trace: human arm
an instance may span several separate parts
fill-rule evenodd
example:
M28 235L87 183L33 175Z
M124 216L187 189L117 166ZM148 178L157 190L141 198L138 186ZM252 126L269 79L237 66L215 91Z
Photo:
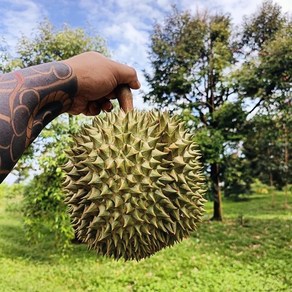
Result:
M39 134L46 125L60 114L66 112L73 114L83 113L87 115L97 115L101 110L110 111L112 107L110 99L115 97L115 90L119 84L128 84L131 88L136 89L140 87L135 70L125 65L113 61L95 52L88 52L61 62L55 62L34 66L7 74L0 75L0 183L6 177L21 156L24 151Z

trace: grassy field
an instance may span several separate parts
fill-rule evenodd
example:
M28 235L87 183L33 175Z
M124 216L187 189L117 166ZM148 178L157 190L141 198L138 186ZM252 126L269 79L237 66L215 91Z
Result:
M292 291L292 257L291 253L292 243L291 193L289 198L288 206L284 204L285 198L283 193L275 193L275 201L272 205L272 194L254 195L247 199L236 202L230 201L224 201L224 223L220 223L205 221L200 227L197 233L193 234L190 238L175 246L164 250L150 258L139 262L130 262L116 261L101 257L97 257L93 252L87 251L84 245L75 246L65 255L56 249L53 242L49 240L33 245L28 243L24 237L21 214L18 210L18 200L0 197L0 291L6 292L15 291L43 291L65 292L70 291L144 291L211 291ZM206 218L210 217L212 205L208 202Z

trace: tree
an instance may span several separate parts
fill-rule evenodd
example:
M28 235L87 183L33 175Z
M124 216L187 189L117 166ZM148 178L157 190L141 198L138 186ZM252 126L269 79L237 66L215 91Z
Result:
M30 153L33 154L34 159L28 159L28 156L24 156L21 161L26 158L25 169L19 162L18 167L22 173L26 168L32 169L35 164L37 165L36 170L38 174L34 176L28 185L25 192L24 203L25 224L30 238L32 234L40 234L41 226L46 225L50 231L54 233L61 243L66 245L73 234L69 221L63 199L64 199L61 187L62 179L62 173L60 167L65 161L64 149L68 146L70 139L70 135L77 131L86 118L71 116L67 114L63 114L48 125L42 132L38 138L30 147ZM100 37L86 33L83 29L73 29L67 26L60 30L56 30L48 21L42 22L32 37L23 37L19 40L17 50L17 57L13 58L6 53L1 55L3 56L1 70L4 72L14 69L35 65L47 62L63 60L86 51L92 50L107 54L104 41Z
M281 6L271 0L264 0L255 13L248 17L246 15L243 20L241 36L241 40L240 42L242 47L245 47L248 55L254 52L262 51L261 50L266 43L270 41L279 30L283 27L287 20L284 14L283 14Z
M240 96L245 99L249 98L256 103L250 112L261 106L264 110L274 113L280 110L286 110L291 104L291 91L292 69L292 62L291 58L292 50L292 24L287 21L278 31L271 36L270 40L261 45L261 47L257 54L251 57L246 56L245 61L242 65L236 72L236 76Z
M187 12L179 13L175 7L172 13L166 20L164 24L157 24L152 35L149 58L152 65L153 74L144 74L150 86L150 92L143 98L155 104L161 108L165 106L173 110L182 110L191 127L196 130L196 139L202 151L204 160L207 164L206 170L209 174L211 183L210 190L214 199L214 207L213 220L222 220L221 201L221 182L223 157L227 150L231 153L236 148L241 136L241 124L245 118L240 101L233 102L231 98L234 92L229 85L227 73L235 62L235 56L231 32L231 21L229 15L217 14L199 13L194 16Z
M292 167L292 163L287 160L286 153L291 153L292 138L291 133L292 128L291 125L292 121L291 117L287 119L284 124L281 116L272 116L268 114L254 116L249 122L249 131L244 144L244 153L250 164L250 170L253 176L259 178L262 182L271 186L272 187L282 188L287 184L292 182L292 178L291 173L287 172L287 169ZM289 127L290 130L288 134L287 127Z
M292 25L287 16L283 14L279 5L275 4L271 1L264 1L258 11L244 22L242 36L242 44L245 49L245 60L240 68L236 71L236 77L238 85L238 92L240 97L253 103L250 113L257 109L257 115L248 122L250 132L247 137L244 147L244 152L246 156L250 161L252 175L259 177L262 182L282 188L286 184L292 181L288 170L291 163L289 160L290 147L292 140L292 124L291 120L292 112L291 104L292 98L291 86L292 76Z
M214 210L213 219L221 220L221 187L227 195L236 190L243 192L248 190L251 180L250 173L247 169L248 164L244 155L242 146L246 138L251 114L259 113L267 110L277 112L282 108L282 116L289 111L291 103L290 93L291 83L291 31L288 19L282 12L280 6L268 0L263 2L257 11L249 17L245 17L240 33L236 34L231 25L231 21L228 15L220 14L198 13L193 16L187 12L180 13L175 7L170 16L166 18L164 23L155 25L152 35L149 56L152 67L152 73L145 76L150 88L144 99L155 104L160 108L165 107L173 111L181 111L184 118L195 132L196 139L202 151L203 158L210 181L210 190L214 198Z

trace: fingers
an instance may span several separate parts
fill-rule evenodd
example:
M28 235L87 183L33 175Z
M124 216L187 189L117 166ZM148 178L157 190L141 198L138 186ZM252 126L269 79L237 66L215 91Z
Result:
M113 107L112 103L108 100L106 101L101 104L101 108L103 111L110 112L113 108Z
M98 115L101 111L101 110L106 112L110 112L113 108L113 107L112 103L108 100L106 99L102 99L104 100L94 101L88 102L88 105L86 111L85 110L84 114L90 116Z

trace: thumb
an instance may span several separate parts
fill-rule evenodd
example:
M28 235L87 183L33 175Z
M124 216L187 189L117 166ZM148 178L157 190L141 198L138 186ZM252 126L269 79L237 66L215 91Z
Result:
M118 86L115 91L116 92L116 96L118 100L120 106L122 110L126 113L134 109L133 104L133 96L131 90L129 86L124 84L122 84Z

